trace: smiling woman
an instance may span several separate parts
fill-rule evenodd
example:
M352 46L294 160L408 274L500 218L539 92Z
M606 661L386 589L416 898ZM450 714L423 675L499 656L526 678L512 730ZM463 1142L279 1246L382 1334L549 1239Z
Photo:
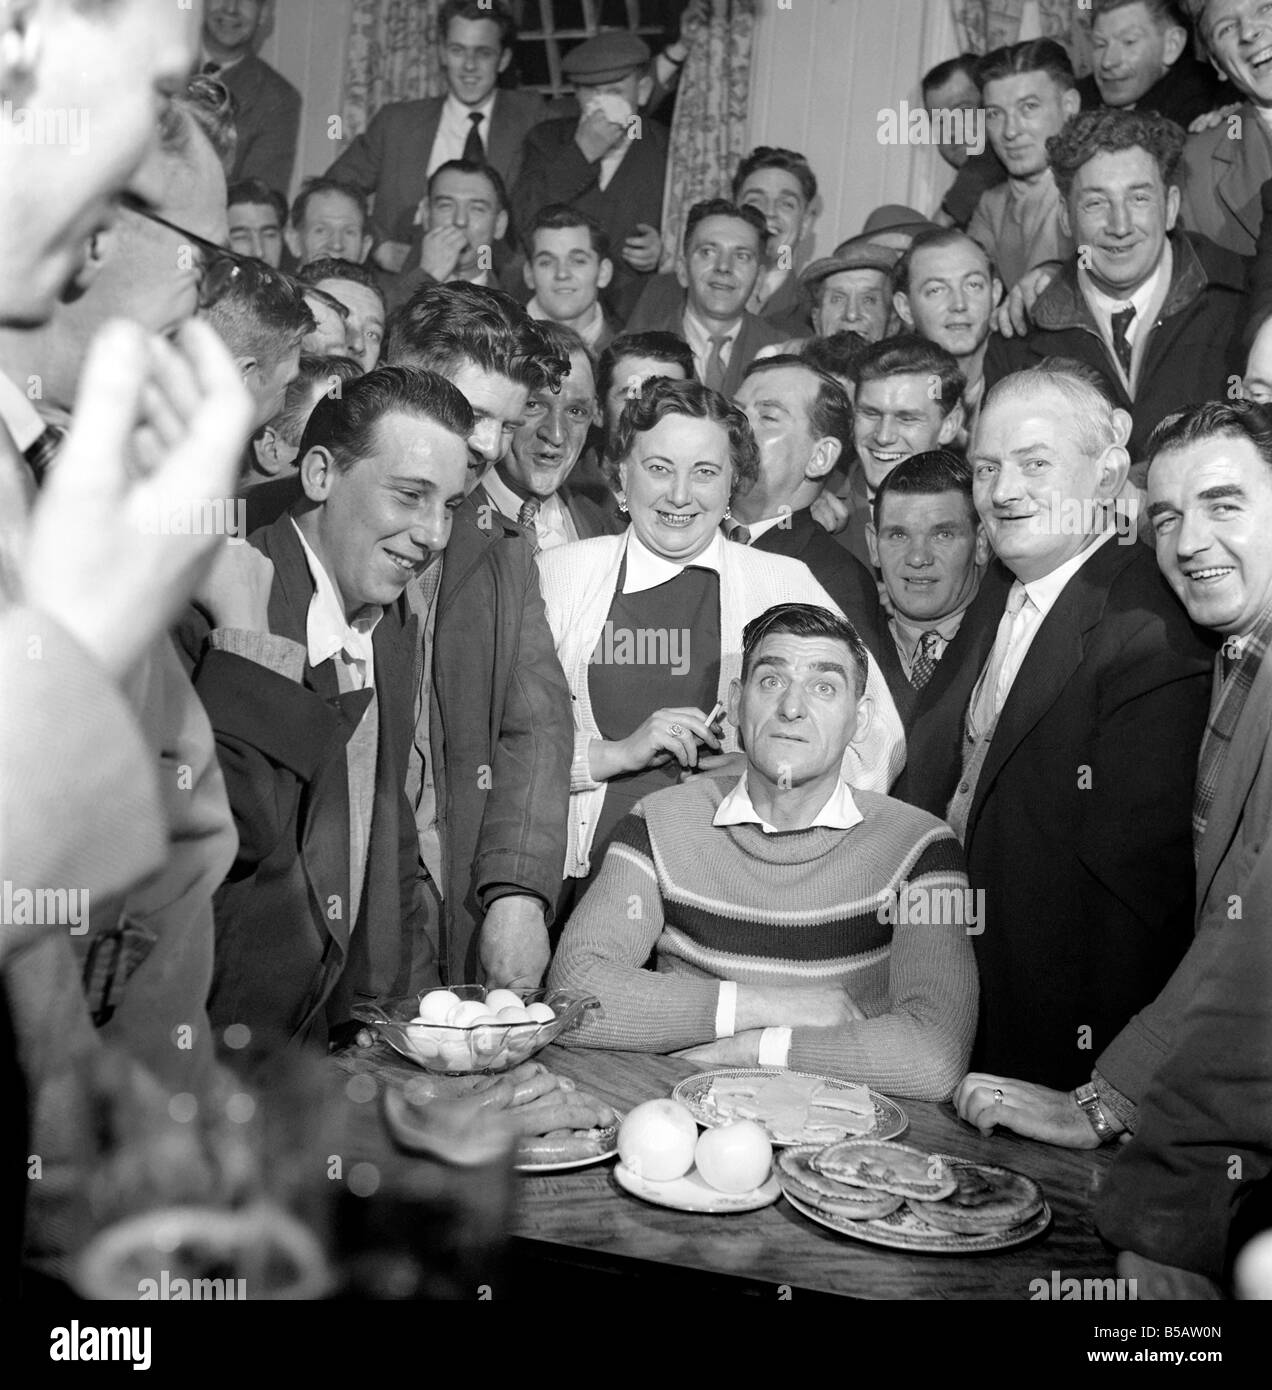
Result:
M793 599L839 611L803 563L725 540L720 530L733 496L749 487L758 473L758 451L745 415L700 383L656 378L626 404L608 446L607 464L621 482L621 504L632 516L628 533L579 542L539 556L547 614L574 700L576 732L567 877L587 881L615 825L644 795L675 782L684 772L720 766L737 741L708 711L727 703L730 683L740 675L742 628L775 603ZM845 758L844 772L857 785L885 789L903 757L899 719L877 668L872 665L866 685L874 715Z

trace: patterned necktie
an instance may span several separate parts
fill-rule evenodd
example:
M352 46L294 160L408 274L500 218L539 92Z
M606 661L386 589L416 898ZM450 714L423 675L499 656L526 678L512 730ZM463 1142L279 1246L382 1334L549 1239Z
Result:
M749 545L751 541L751 532L748 526L735 521L726 524L726 539L745 545Z
M913 659L909 676L910 683L917 690L922 690L930 680L935 671L938 659L935 653L936 646L940 639L940 634L933 629L924 631L920 636L915 655Z
M535 531L535 521L543 500L536 496L530 496L524 500L519 511L517 519L519 525L531 531Z
M48 425L36 440L24 453L24 457L34 476L37 487L42 486L45 477L65 438L65 431L58 426Z
M1132 347L1127 335L1131 324L1136 314L1135 305L1131 305L1114 313L1111 320L1114 351L1121 366L1128 379L1131 373Z
M704 373L703 384L713 390L722 391L725 373L722 351L729 341L728 335L710 335L709 340L711 347Z
M479 131L479 126L483 119L482 113L474 112L467 117L472 125L467 135L462 154L464 160L482 164L486 163L486 153Z

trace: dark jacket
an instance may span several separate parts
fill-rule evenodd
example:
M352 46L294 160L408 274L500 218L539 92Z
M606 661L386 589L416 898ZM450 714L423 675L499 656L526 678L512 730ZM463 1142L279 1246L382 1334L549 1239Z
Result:
M854 556L846 552L813 518L810 509L805 508L791 514L789 522L771 528L751 543L753 548L801 560L854 626L875 659L880 661L884 640L888 640L873 577Z
M411 243L418 207L427 195L427 169L444 102L444 96L393 103L382 108L328 170L326 176L347 181L374 199L371 225L377 239ZM491 115L486 157L509 189L520 168L523 143L528 132L544 118L546 107L538 93L515 90L499 90Z
M1076 263L1066 267L1039 298L1032 311L1033 326L1023 338L991 336L985 358L985 380L988 388L1006 375L1051 356L1074 358L1096 368L1106 377L1118 405L1132 414L1133 428L1129 445L1133 463L1143 461L1150 432L1164 417L1193 404L1226 397L1231 374L1241 375L1239 330L1245 307L1245 268L1240 258L1198 235L1176 232L1170 237L1174 254L1170 286L1143 359L1133 402L1128 395L1090 309L1078 286Z
M627 319L648 276L634 271L622 258L622 245L641 223L661 229L664 185L669 139L665 126L643 116L639 139L634 139L606 189L599 188L600 162L588 163L575 142L577 118L546 120L526 137L522 168L511 193L512 218L517 229L527 228L539 210L550 204L566 204L594 218L604 229L611 244L614 275L609 287L601 295L607 307L621 323Z
M401 600L385 611L374 632L374 689L340 694L333 660L305 666L300 683L242 656L204 647L207 623L193 612L182 626L181 645L196 663L194 684L212 722L239 839L238 859L215 897L216 947L209 1011L217 1033L234 1022L252 1029L252 1056L296 1039L325 1040L328 1025L346 1022L354 999L399 994L436 983L437 973L417 877L418 845L404 787L412 727L412 660L419 643L415 620ZM351 934L347 744L371 699L378 700L378 742L373 814L360 913ZM272 562L276 574L269 602L270 632L304 645L313 581L289 514L249 538Z
M1199 116L1223 105L1233 89L1223 83L1209 62L1198 59L1189 46L1166 72L1135 104L1135 112L1155 113L1178 123L1186 132L1190 123ZM1100 108L1103 104L1093 73L1078 79L1077 88L1084 108Z
M685 305L685 292L673 271L653 275L645 284L626 331L638 331L665 322L679 323ZM797 275L791 273L782 283L756 316L780 331L777 342L784 338L803 338L811 333L811 302ZM669 330L683 337L682 329L678 326Z
M626 517L619 513L615 504L607 508L583 492L573 490L567 486L560 489L559 495L566 506L581 540L589 539L606 534L619 534L627 524Z
M489 902L509 891L538 895L547 904L549 921L563 879L574 730L569 693L547 622L532 550L517 523L506 518L477 491L457 510L444 562L435 623L430 740L435 762L444 869L446 938L443 950L443 977L452 984L480 980L478 925Z
M1242 345L1248 349L1261 324L1272 311L1272 216L1272 178L1263 185L1260 197L1263 216L1248 277L1248 306Z
M744 311L741 330L733 343L720 394L731 400L740 386L745 371L761 348L784 341L789 335L765 319ZM678 286L678 298L670 298L658 286L651 284L635 307L627 324L626 332L663 331L685 338L683 319L686 305L686 292Z
M1038 629L1002 710L970 809L965 840L971 886L984 893L983 932L974 938L981 978L981 1018L973 1068L1067 1089L1088 1076L1092 1061L1136 1012L1154 999L1192 942L1194 884L1190 816L1197 755L1208 709L1212 648L1190 623L1144 546L1108 541L1076 572ZM969 660L912 727L904 779L905 798L942 816L961 776L961 741L967 702L980 672ZM990 651L1008 589L1001 575L985 584L975 604L980 644Z
M249 55L217 77L234 98L237 141L234 164L228 180L230 184L246 178L259 178L288 199L295 160L301 111L301 93L272 67L254 54Z

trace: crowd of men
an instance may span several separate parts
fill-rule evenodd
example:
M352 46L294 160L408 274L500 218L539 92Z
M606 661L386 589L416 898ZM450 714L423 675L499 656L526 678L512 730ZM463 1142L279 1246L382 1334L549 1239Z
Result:
M603 31L565 53L568 102L508 86L517 29L502 0L445 0L437 19L445 96L390 104L288 203L302 97L257 56L265 0L206 0L203 15L150 0L34 0L0 10L0 92L38 108L93 104L107 134L91 169L36 146L0 143L8 203L0 219L0 877L4 884L0 1053L18 1106L6 1146L7 1278L37 1292L64 1282L95 1218L84 1177L101 1158L103 1098L154 1085L218 1115L230 1074L267 1094L291 1052L359 1045L353 1005L458 983L583 989L602 1001L572 1043L833 1072L900 1095L952 1102L968 1123L1077 1149L1122 1141L1094 1218L1146 1295L1197 1296L1259 1286L1241 1254L1272 1221L1272 770L1272 412L1272 16L1254 0L1092 0L1093 73L1079 80L1064 46L1045 38L949 59L920 79L929 111L962 113L967 142L940 149L957 174L934 217L889 204L810 261L819 179L799 152L760 145L689 211L672 265L661 268L668 106L703 7L659 55L628 31ZM638 551L636 508L664 469L656 506L692 525L704 470L733 479L719 536L696 562L734 584L736 546L799 565L803 580L729 638L741 661L711 718L698 708L657 735L684 775L625 815L574 894L575 806L598 786L562 616L602 557ZM904 767L878 790L848 785L842 769L890 713L866 691L875 672L904 732ZM672 573L643 548L647 589ZM719 469L707 449L715 425L729 441ZM61 902L58 924L21 904ZM42 1181L18 1181L37 1152Z

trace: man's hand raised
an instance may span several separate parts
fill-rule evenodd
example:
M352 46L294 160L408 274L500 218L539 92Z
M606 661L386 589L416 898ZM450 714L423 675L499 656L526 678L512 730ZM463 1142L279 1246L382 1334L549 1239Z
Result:
M182 325L174 345L122 320L105 325L91 345L83 371L72 428L33 513L22 569L26 601L58 622L88 649L116 679L122 679L188 600L222 537L209 522L230 515L240 457L251 426L253 404L228 351L212 328L195 320Z

